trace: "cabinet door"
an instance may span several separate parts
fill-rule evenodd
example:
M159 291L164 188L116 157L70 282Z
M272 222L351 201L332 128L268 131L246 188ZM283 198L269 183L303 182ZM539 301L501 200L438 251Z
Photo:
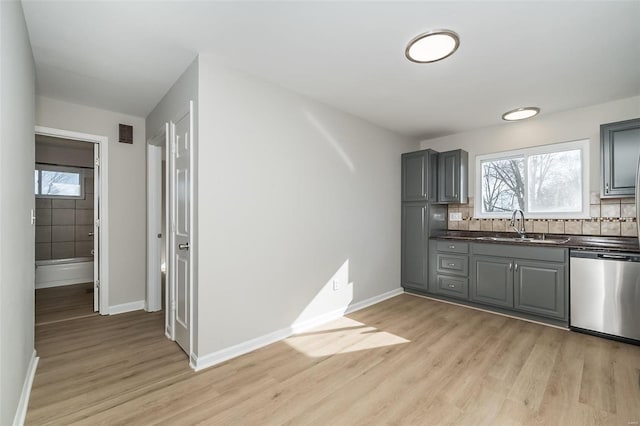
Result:
M414 288L425 291L427 290L427 250L428 238L425 227L427 220L427 207L426 203L404 203L402 206L402 263L401 280L404 287Z
M515 308L521 311L557 318L566 318L566 291L565 266L561 264L515 259L514 264L515 280L514 284Z
M637 164L640 153L640 118L626 121L601 125L601 141L602 181L601 196L605 198L609 197L634 196Z
M466 191L467 181L468 154L462 150L455 150L439 154L438 179L438 201L445 203L467 203L467 189Z
M437 197L437 166L438 154L432 150L423 150L402 155L402 201L436 201Z
M472 259L471 284L471 300L493 305L505 307L513 307L513 259L494 257L478 257L474 256Z

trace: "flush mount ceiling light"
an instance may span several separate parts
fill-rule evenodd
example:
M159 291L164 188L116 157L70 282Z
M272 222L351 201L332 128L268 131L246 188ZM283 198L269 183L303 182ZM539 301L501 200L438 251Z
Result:
M418 35L409 42L405 50L405 55L410 61L418 63L430 63L442 60L453 54L459 46L460 42L458 34L450 30L443 29L431 31Z
M518 108L507 112L502 115L502 119L506 121L515 121L527 119L536 116L540 111L540 109L536 107L525 107L521 108Z

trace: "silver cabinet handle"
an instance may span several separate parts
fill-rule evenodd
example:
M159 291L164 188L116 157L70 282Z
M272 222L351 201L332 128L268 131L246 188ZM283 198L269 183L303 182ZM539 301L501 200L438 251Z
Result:
M450 267L454 267L455 265L455 263L449 263L448 266Z
M455 245L450 245L449 248L451 249L455 249Z
M179 244L178 247L179 250L188 250L189 248L189 243L184 243L186 244Z
M457 287L453 284L449 284L448 287L450 288L454 288Z
M519 264L515 263L515 270L517 273L518 269L518 265Z
M512 271L513 266L511 262L509 265L509 271Z
M89 232L88 235L89 236L91 237L94 236L94 232Z

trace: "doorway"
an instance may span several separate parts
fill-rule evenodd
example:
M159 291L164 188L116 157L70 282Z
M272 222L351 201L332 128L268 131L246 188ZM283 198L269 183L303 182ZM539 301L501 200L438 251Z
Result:
M148 311L161 310L163 305L165 309L165 333L168 338L175 341L187 355L191 354L193 312L192 305L193 247L190 247L193 219L193 184L193 102L190 102L189 109L164 125L147 144L147 243L147 294L146 305ZM166 295L163 304L162 294Z
M35 126L36 163L34 169L34 192L36 199L36 263L35 283L36 301L36 325L98 314L108 314L108 273L107 242L103 235L107 235L107 138L100 136Z

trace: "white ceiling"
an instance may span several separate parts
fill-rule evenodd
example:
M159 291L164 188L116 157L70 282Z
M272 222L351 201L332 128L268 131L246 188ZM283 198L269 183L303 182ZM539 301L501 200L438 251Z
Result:
M145 117L199 52L215 53L236 67L405 135L427 138L498 124L502 112L522 106L540 106L543 114L585 106L640 94L640 1L616 2L483 2L218 2L164 1L118 2L74 1L22 1L37 67L37 92L42 95ZM434 64L414 64L404 58L405 43L420 32L443 28L452 29L461 36L460 49L450 58Z

